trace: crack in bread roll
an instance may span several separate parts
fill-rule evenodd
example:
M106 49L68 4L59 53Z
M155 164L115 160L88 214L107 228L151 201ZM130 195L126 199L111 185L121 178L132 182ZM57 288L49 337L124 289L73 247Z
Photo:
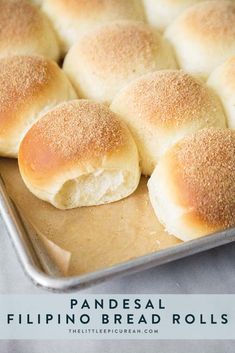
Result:
M190 240L198 237L210 234L217 231L229 228L235 225L235 131L227 129L212 129L204 129L182 140L171 148L163 157L157 166L148 183L149 194L152 205L157 216L169 233L184 241Z
M187 8L191 6L205 0L147 0L143 0L144 5L147 19L151 25L157 28L162 31L169 25L171 24L174 19L178 16Z
M193 74L199 75L206 79L211 72L219 65L223 63L227 59L235 54L235 1L218 0L206 1L191 7L183 12L166 30L165 36L171 43L174 47L180 67Z
M59 47L56 35L49 21L43 13L35 6L24 0L0 0L0 57L3 57L11 55L42 55L54 60L58 60L60 55Z
M64 101L77 98L77 96L71 84L63 71L59 68L57 64L51 60L40 56L13 56L0 59L0 152L0 156L11 157L17 157L20 142L29 128L37 120L51 108Z
M76 43L81 36L94 29L109 22L120 20L133 20L142 21L145 19L144 14L144 10L141 1L137 0L58 0L44 0L42 9L50 18L60 38L64 53L67 52L72 45Z
M140 178L139 159L136 145L127 127L106 106L86 100L75 100L60 105L49 112L32 127L26 135L21 144L19 154L19 165L21 174L28 189L39 198L49 202L56 207L62 209L68 209L83 206L98 205L116 201L128 196L137 188Z
M148 72L166 68L176 68L176 63L171 48L158 32L154 31L151 27L140 22L126 21L122 21L106 25L90 33L79 40L79 42L72 47L65 58L64 69L70 78L76 89L80 97L93 99L100 102L110 103L116 93L130 81Z
M125 87L114 99L110 107L128 126L137 144L140 156L141 170L144 175L151 175L160 157L175 143L185 136L205 127L215 126L222 127L226 127L226 120L221 103L212 90L203 83L180 70L162 70L142 76Z
M227 117L228 123L228 127L235 130L235 56L229 59L215 70L211 74L207 83L211 87L212 87L220 98L223 104Z

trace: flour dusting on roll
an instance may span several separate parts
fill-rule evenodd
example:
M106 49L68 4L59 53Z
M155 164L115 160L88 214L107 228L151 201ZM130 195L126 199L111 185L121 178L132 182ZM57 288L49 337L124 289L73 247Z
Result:
M43 0L43 4L42 8L51 20L59 36L62 46L64 52L68 51L71 46L77 42L80 37L92 30L109 22L120 20L131 20L144 21L144 10L140 0Z
M44 14L34 5L25 0L0 0L0 57L3 57L11 55L42 55L57 61L60 56L60 49L58 44L57 37L50 22Z
M226 127L226 120L221 103L213 91L204 84L186 73L182 71L174 70L162 70L142 76L128 85L116 96L111 105L111 110L118 114L121 119L126 122L136 141L140 155L142 173L146 175L151 175L160 157L175 143L185 136L205 127L215 126L220 127Z
M231 227L235 225L235 131L227 129L212 129L204 129L182 140L171 148L162 158L158 164L148 183L149 194L152 205L158 218L164 225L169 233L185 241L202 236Z
M180 67L193 74L200 75L205 80L213 70L227 59L235 54L235 1L222 0L214 0L212 1L204 1L185 10L166 30L166 38L171 42L174 47Z
M21 144L19 154L19 165L21 174L26 185L38 198L49 202L56 207L62 209L67 209L82 206L98 205L119 200L131 194L138 185L140 176L138 152L132 136L126 126L106 106L86 100L75 100L60 105L48 113L35 124L26 135Z
M11 57L0 59L0 156L9 157L17 157L19 145L25 134L34 122L36 121L50 109L60 103L71 99L75 99L77 96L71 84L65 74L54 61L38 56L11 56Z
M148 72L168 68L175 68L177 67L172 50L168 43L164 40L160 34L147 25L140 22L126 21L122 21L106 25L88 34L78 41L70 50L65 58L64 69L70 78L79 95L84 98L89 98L101 102L110 103L116 93L128 83L134 79Z

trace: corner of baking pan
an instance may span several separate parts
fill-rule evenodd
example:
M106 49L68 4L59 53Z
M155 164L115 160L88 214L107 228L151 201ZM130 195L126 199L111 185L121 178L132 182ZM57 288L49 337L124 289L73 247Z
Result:
M70 292L82 289L116 277L135 273L159 265L207 250L230 242L235 241L235 228L233 228L211 235L180 244L173 247L146 255L137 258L111 267L87 274L71 277L52 277L43 272L40 262L31 244L32 252L29 248L30 239L19 214L14 204L8 195L6 191L3 179L0 174L0 212L4 219L11 240L15 249L17 255L25 273L33 282L37 286L41 287L45 289L57 292Z

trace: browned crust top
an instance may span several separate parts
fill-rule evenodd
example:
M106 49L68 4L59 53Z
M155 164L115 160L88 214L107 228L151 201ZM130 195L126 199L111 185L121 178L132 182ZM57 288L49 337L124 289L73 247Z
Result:
M126 77L127 71L130 70L130 64L134 71L134 69L137 64L148 68L150 71L155 69L155 55L162 45L162 39L160 35L152 30L150 27L140 22L126 21L120 21L105 25L83 37L76 45L76 54L99 76L105 78L106 76L117 72L119 76Z
M227 228L235 225L235 131L227 129L204 129L178 143L171 151L170 164L172 167L172 172L175 188L177 191L177 199L180 200L180 204L186 207L194 216L194 218L215 229L223 228Z
M175 70L163 70L148 74L138 79L125 88L117 97L116 102L114 99L114 105L118 107L122 110L122 105L130 112L133 119L139 119L144 122L148 122L153 126L165 128L178 127L186 122L195 121L209 116L213 119L214 114L219 111L223 114L222 106L217 98L208 87L183 71Z
M23 168L27 169L27 172L43 175L43 173L60 174L61 170L70 166L73 168L77 163L90 162L96 158L102 158L113 152L116 152L124 147L128 142L129 135L128 131L115 115L106 106L86 100L74 100L60 105L48 113L33 126L26 135L20 147L19 157Z
M37 33L41 33L42 29L43 21L43 16L40 12L37 7L29 3L25 0L0 0L0 48L3 48L9 44L13 45L22 43L30 38L36 38Z
M13 56L11 57L7 57L0 60L0 85L1 89L0 100L0 125L2 132L9 127L13 127L14 120L17 112L18 119L20 119L21 112L29 106L35 98L40 96L45 90L49 88L49 83L51 84L56 79L59 69L56 63L48 59L38 56Z
M182 21L181 23L185 26L186 33L191 33L195 36L203 40L211 40L211 43L217 44L219 40L234 40L235 36L235 5L234 1L227 1L215 0L213 1L206 1L198 4L188 9L181 17Z

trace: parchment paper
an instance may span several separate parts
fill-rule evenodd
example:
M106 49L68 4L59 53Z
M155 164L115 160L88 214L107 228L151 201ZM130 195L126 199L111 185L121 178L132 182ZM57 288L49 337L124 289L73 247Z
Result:
M166 233L156 217L150 204L146 187L147 179L142 177L138 190L129 197L118 202L96 207L84 207L66 211L58 210L49 204L36 198L26 188L21 178L16 160L0 159L0 172L4 180L9 195L15 203L19 211L35 230L45 246L45 250L49 253L63 275L73 275L84 274L116 264L169 247L177 245L180 241Z

